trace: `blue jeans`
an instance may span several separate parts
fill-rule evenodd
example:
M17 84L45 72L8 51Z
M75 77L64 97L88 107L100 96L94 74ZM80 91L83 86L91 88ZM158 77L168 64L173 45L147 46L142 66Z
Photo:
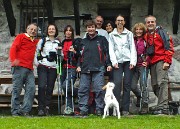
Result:
M129 111L130 97L131 84L132 76L132 70L129 69L130 63L131 62L123 62L125 63L120 63L118 64L119 68L118 69L114 69L113 74L114 81L115 85L115 87L113 91L116 98L119 103L119 107L123 108L122 109L122 111ZM121 89L123 89L123 93L122 100L122 104L120 104L121 93ZM123 84L123 88L122 87L122 82ZM124 76L123 78L123 74L124 72ZM123 79L123 83L122 81Z
M75 68L70 68L69 67L68 72L67 74L67 70L65 67L62 71L61 82L64 92L66 93L66 90L67 90L67 93L66 98L67 102L66 106L70 107L71 109L72 107L72 93L71 80L72 78L73 88L73 97L76 96L77 96L78 89L76 88L74 88L74 84L76 79L76 73L77 75L76 70ZM66 88L66 84L67 85L67 89Z
M39 105L38 109L40 110L44 110L46 106L49 107L50 107L51 101L52 96L55 83L57 76L57 72L56 68L49 68L43 65L39 65L37 69L38 75L38 107Z
M91 83L93 87L93 93L94 91L95 95L96 111L99 111L98 110L102 112L104 107L104 93L105 93L102 89L102 88L104 85L104 72L102 71L97 71L99 72L82 73L81 75L80 82L80 86L78 92L79 103L79 107L80 111L82 111L88 113L88 104L90 89Z
M15 115L19 113L20 112L29 113L31 111L34 99L35 89L35 79L33 71L29 69L22 67L18 66L16 67L12 67L12 80L13 86L11 102L11 111L12 115ZM25 91L24 96L23 102L21 106L20 105L20 96L22 89L23 87Z
M143 66L136 66L133 70L133 74L132 78L131 89L136 96L137 97L143 97L142 98L144 103L145 101L147 104L148 100L148 93L146 85L147 87L148 68L147 67L145 72L145 67ZM138 80L140 83L140 88L143 90L141 91L138 87ZM141 96L141 92L142 92L142 96Z

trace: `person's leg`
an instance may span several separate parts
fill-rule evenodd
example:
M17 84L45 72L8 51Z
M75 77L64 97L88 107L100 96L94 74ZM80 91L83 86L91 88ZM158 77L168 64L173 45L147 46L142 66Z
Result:
M134 67L136 68L132 69L132 76L131 89L133 93L134 93L137 98L137 101L136 106L139 107L140 106L141 92L139 88L138 87L139 73L139 67Z
M122 110L126 112L129 112L130 98L130 91L131 87L130 84L131 86L132 76L132 72L129 68L130 62L124 62L123 65L124 72L123 85L123 90L122 105Z
M40 65L39 65L37 69L38 77L38 111L39 109L38 115L44 115L45 103L46 94L45 92L47 85L47 69L48 71L47 67Z
M67 99L66 109L65 110L65 114L72 114L73 113L73 109L72 108L74 107L72 107L74 103L72 103L72 85L73 87L73 94L75 90L74 89L74 84L76 77L76 69L70 68L72 69L68 69L68 78L67 79L63 85L68 85L67 86L67 95L66 98L67 96L66 100ZM63 86L65 87L66 87L66 86ZM69 84L66 84L67 83ZM66 88L65 89L66 91Z
M142 67L139 68L140 72L140 86L142 90L141 93L142 91L142 98L143 102L142 100L143 103L148 103L148 98L149 94L148 96L149 93L147 89L147 81L148 73L147 75L148 71L147 68L146 68L142 66Z
M155 65L151 65L150 68L151 82L152 88L154 93L158 98L159 92L159 88L157 80L157 74L156 70L157 64L153 64Z
M13 87L11 101L11 114L14 115L18 115L20 107L20 96L23 86L23 75L24 73L21 67L12 67L12 81Z
M78 95L79 101L78 99L79 107L81 115L88 114L88 106L89 94L90 90L91 76L90 74L86 74L82 73L81 75L80 82L80 86L78 91Z
M93 72L92 75L92 83L95 94L96 110L96 114L98 115L102 115L104 107L104 93L105 93L102 89L102 88L104 85L104 72L102 71L98 72Z
M148 113L148 104L149 96L148 98L149 94L147 86L147 81L148 73L148 69L142 66L139 68L140 72L140 85L142 94L141 105L141 109L139 113L141 114L145 114Z
M116 98L119 104L119 108L121 108L121 100L120 102L121 96L122 82L123 69L122 64L118 64L119 68L118 69L114 69L113 72L113 77L115 86L113 91Z
M163 68L163 63L165 62L161 61L157 63L157 68L156 66L157 70L156 68L157 76L157 78L159 89L158 103L157 107L159 108L157 109L167 110L168 108L168 71L166 70L161 69Z
M29 113L31 111L34 100L35 90L35 79L33 71L28 69L25 69L26 71L25 87L25 91L23 103L22 108L22 112L25 113Z
M50 107L51 101L52 96L55 83L57 76L57 70L55 69L48 69L47 78L47 83L46 94L45 98L46 102L45 107L46 105L46 115L50 114L49 113L49 111L48 111Z

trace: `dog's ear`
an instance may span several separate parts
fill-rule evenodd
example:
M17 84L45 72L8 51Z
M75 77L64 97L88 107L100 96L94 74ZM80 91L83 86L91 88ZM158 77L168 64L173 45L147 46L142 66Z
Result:
M106 85L102 87L102 90L104 90L108 87Z

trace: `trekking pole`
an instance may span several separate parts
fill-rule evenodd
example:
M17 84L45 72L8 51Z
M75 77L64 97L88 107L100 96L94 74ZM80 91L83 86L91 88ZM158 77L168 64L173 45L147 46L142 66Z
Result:
M62 89L61 84L60 77L62 73L61 68L61 50L59 49L57 49L57 74L58 88L58 114L62 113L61 112L61 109L60 109L62 106ZM61 106L60 103L60 89L61 91Z
M67 104L68 99L67 101L67 94L68 90L67 92L68 86L68 80L69 82L68 77L68 59L67 57L66 70L66 87L65 100L65 111L68 105Z
M72 69L71 67L71 93L72 97L71 102L72 100L72 108L74 113L74 97L73 99L74 95L74 91L73 93L74 87L73 80ZM72 57L73 53L71 51L70 58L70 64L72 67Z

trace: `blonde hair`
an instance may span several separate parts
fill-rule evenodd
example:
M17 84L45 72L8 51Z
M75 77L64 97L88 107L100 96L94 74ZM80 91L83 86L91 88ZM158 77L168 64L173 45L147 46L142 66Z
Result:
M136 35L136 28L139 27L143 30L143 36L146 32L146 28L144 24L142 23L137 23L133 26L132 31L135 37Z

